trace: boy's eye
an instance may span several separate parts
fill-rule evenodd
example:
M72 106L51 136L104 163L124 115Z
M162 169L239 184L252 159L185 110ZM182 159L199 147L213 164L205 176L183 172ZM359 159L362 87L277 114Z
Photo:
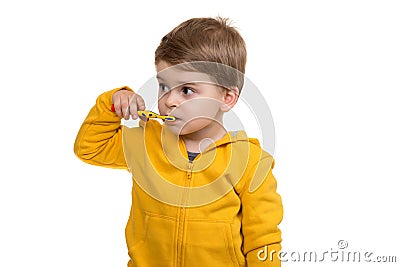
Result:
M160 83L159 86L160 91L162 92L166 92L170 89L169 88L166 84Z
M189 95L193 94L194 92L194 90L192 88L188 87L183 87L182 90L184 94Z

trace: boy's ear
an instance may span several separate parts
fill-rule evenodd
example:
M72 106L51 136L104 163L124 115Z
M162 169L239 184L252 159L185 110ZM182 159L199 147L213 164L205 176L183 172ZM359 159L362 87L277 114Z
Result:
M224 112L228 112L229 110L233 108L233 107L236 103L238 99L239 93L239 91L237 87L231 87L233 88L226 89L224 90L224 94L223 105L221 106L221 110Z

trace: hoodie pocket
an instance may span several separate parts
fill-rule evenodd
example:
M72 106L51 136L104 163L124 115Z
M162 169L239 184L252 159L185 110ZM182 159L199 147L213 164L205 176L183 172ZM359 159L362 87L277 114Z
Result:
M140 241L127 250L134 267L135 266L145 267L150 266L172 266L174 252L174 246L173 246L176 223L175 218L154 214L146 213L145 218L145 222L142 237Z
M240 267L245 265L241 251L239 256L236 251L240 251L240 246L235 249L235 245L242 242L233 242L233 236L232 238L230 223L223 221L206 221L200 220L198 221L188 221L187 230L184 265L196 267L207 266Z

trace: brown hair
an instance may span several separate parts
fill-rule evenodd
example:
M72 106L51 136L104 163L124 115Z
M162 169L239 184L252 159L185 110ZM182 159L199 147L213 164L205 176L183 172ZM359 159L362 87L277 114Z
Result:
M164 61L172 65L188 62L199 61L215 62L229 66L236 70L241 76L238 81L234 84L240 91L243 85L243 76L245 69L247 55L245 42L235 27L230 26L229 19L218 17L216 18L193 18L186 21L177 26L173 30L163 37L158 47L155 52L155 64L159 63L160 61Z

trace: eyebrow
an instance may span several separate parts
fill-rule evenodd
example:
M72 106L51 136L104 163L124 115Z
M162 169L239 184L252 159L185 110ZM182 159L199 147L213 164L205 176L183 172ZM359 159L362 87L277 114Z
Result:
M195 85L199 83L200 82L178 82L179 85Z
M178 81L174 87L185 85L197 85L198 83L202 83L200 82L190 82ZM166 81L161 77L158 75L156 75L156 79L161 81L164 82Z

